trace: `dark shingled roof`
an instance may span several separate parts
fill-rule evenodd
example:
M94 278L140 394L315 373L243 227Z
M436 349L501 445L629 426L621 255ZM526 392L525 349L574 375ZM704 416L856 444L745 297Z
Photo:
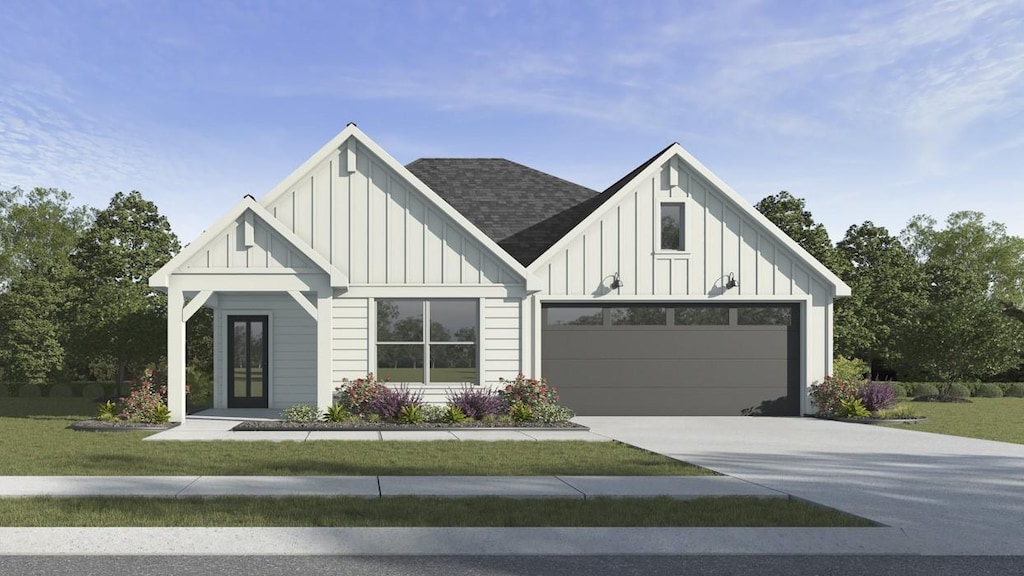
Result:
M405 166L416 176L524 266L531 263L654 161L666 148L601 193L568 181L505 159L455 158L419 159Z

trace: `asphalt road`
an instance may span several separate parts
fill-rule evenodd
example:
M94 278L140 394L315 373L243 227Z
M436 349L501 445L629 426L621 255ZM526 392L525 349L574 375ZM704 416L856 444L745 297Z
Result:
M436 575L508 576L512 575L549 576L703 575L718 576L838 576L869 575L873 576L1024 575L1024 557L998 556L947 557L927 556L604 556L597 557L503 556L412 557L408 556L360 557L287 556L255 557L194 556L185 557L100 556L0 556L0 576L140 576L196 574L251 576L295 574L326 576L403 576Z

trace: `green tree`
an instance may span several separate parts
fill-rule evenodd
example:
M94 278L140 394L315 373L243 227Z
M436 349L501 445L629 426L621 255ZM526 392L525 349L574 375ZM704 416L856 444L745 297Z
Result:
M824 226L814 220L813 215L806 208L805 200L794 196L786 191L780 191L778 194L766 197L755 204L755 208L815 258L835 273L839 274L841 264L836 255L832 243Z
M75 322L76 349L82 357L105 356L115 359L119 389L127 373L155 362L166 353L166 296L148 287L148 278L177 252L180 246L165 217L160 214L155 204L143 198L140 192L134 191L127 194L119 192L112 198L108 207L96 214L95 221L79 240L72 262L76 269L76 283L79 289Z
M1013 312L1022 306L1021 288L1024 284L1024 242L1019 238L1007 235L1003 224L985 222L984 215L977 212L957 212L947 218L945 228L939 229L935 220L926 216L918 216L912 219L902 234L903 243L923 266L928 294L927 302L913 324L909 326L900 339L905 365L925 376L947 381L963 379L985 379L1020 365L1024 344L1024 328Z
M838 300L835 305L835 354L867 361L874 372L894 368L899 358L898 335L913 319L924 304L926 284L922 268L902 243L885 228L867 221L860 225L851 226L836 247L836 254L841 261L842 279L851 287L852 296Z
M66 333L63 317L68 305L69 281L72 270L69 258L78 238L90 220L89 209L72 207L70 193L56 189L36 188L28 192L16 187L8 190L0 190L0 364L5 365L5 375L12 380L43 384L50 374L63 368L65 357L63 341Z

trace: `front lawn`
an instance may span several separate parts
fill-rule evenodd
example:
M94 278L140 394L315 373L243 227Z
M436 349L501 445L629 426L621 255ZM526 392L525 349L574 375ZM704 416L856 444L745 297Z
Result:
M910 430L929 432L1014 443L1024 444L1024 399L1008 397L1000 398L986 398L972 397L970 403L914 402L904 402L918 414L929 418L926 422L905 426ZM895 424L889 426L900 427L905 425Z
M619 443L570 441L546 442L475 442L467 441L399 442L322 441L314 442L142 442L149 432L80 432L67 429L72 422L95 415L96 403L80 398L4 398L0 403L0 475L641 475L714 475L715 472Z
M415 527L420 526L531 527L867 527L876 525L865 519L802 501L777 498L727 497L682 500L665 497L652 498L545 499L392 497L380 499L337 497L246 498L242 497L172 499L166 498L82 498L68 499L40 497L34 498L0 499L0 526L36 527L57 526L119 527L206 526L229 527Z

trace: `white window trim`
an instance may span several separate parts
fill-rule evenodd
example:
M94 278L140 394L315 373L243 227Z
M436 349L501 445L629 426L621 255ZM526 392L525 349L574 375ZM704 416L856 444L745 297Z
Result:
M653 218L654 242L654 255L660 257L671 257L688 258L692 253L691 245L690 220L691 204L688 200L688 196L679 189L679 195L667 196L660 196L655 203ZM682 206L682 235L683 250L674 250L661 248L661 210L664 205L677 205Z
M421 341L417 343L423 347L423 377L421 382L408 382L408 384L427 386L457 386L466 382L434 382L429 379L430 373L427 367L430 360L430 351L431 343L429 339L430 321L430 307L428 303L432 301L455 300L471 302L477 307L475 317L477 321L476 334L476 341L472 343L476 348L475 357L477 374L476 380L469 383L474 386L480 386L483 378L482 357L482 339L483 299L479 298L431 298L397 297L393 298L370 298L371 311L372 343L371 349L373 372L380 379L380 368L378 364L378 346L382 344L407 345L412 345L416 343L380 342L377 333L377 301L382 300L420 300L423 305L423 323ZM457 343L439 343L436 345L460 345Z

